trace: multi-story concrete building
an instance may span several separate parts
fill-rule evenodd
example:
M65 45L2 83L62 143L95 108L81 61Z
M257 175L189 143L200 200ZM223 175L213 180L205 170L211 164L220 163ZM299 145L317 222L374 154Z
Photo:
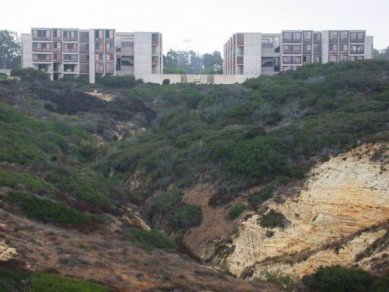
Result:
M116 67L118 75L131 75L140 76L152 74L162 74L163 70L162 34L158 33L141 32L129 33L118 33L116 35L116 48L117 60Z
M305 64L318 63L324 64L329 62L333 62L337 63L341 62L368 59L372 59L373 43L373 36L366 36L366 32L362 30L336 30L316 32L311 30L301 31L289 31L282 31L281 62L281 71L293 70Z
M288 30L278 34L248 33L238 33L233 35L224 46L224 60L223 69L224 74L261 75L271 75L279 71L293 70L305 64L352 61L372 58L373 44L373 36L366 36L366 32L362 30L336 30L316 32L311 30Z
M22 34L22 68L31 67L48 73L51 80L55 80L68 76L84 76L88 78L91 83L95 83L95 78L99 76L116 75L133 75L162 74L162 35L159 33L145 32L125 33L116 33L114 29L93 29L85 30L66 28L32 28L31 34Z
M256 76L264 74L269 75L273 74L279 70L280 48L280 34L246 33L235 33L224 46L224 52L223 73L231 75L252 75Z

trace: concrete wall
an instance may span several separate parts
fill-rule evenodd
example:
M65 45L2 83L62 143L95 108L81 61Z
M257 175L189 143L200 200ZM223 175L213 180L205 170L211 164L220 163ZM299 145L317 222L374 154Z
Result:
M365 59L372 59L373 57L373 43L374 39L373 36L365 36Z
M143 75L152 74L152 58L151 60L152 52L152 33L148 32L134 32L134 67L135 75Z
M244 33L244 60L243 75L254 75L258 76L261 75L261 33Z
M89 82L93 84L95 83L95 71L96 67L95 62L95 31L94 29L90 29L89 32Z
M321 53L322 60L322 64L325 64L329 62L329 31L323 31L322 34L322 55Z
M144 75L136 75L137 79L141 78L144 82L148 82L162 84L163 80L168 79L170 80L170 84L181 83L186 83L209 84L230 84L241 83L248 79L258 77L258 75L228 75L218 74L212 75L202 74L198 75L192 74L146 74Z
M23 33L21 34L22 50L22 62L21 67L24 68L31 68L33 67L32 62L32 38L31 34L27 33Z

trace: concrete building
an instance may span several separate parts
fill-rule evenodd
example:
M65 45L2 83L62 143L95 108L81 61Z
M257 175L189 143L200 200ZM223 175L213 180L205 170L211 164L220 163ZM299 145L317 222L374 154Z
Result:
M116 62L117 75L133 75L138 76L154 74L163 74L163 62L162 39L162 34L158 33L141 32L129 33L118 33L116 35L116 52L117 64Z
M334 30L317 32L310 30L302 31L294 30L282 31L281 62L281 71L293 70L305 64L318 63L324 64L329 62L333 62L337 63L342 62L368 59L372 59L373 43L373 36L366 36L366 32L362 30Z
M22 68L31 67L48 73L52 81L68 76L85 76L91 83L95 82L96 77L111 75L132 75L139 76L143 75L162 74L163 70L162 45L162 35L158 33L146 32L124 33L116 33L114 29L95 29L83 30L72 28L32 28L30 34L22 34Z
M224 54L223 73L228 75L232 74L245 75L272 75L280 71L294 70L305 64L316 63L341 62L368 59L372 59L373 43L373 36L366 36L366 32L362 30L335 30L318 32L310 30L287 30L277 34L251 33L237 33L232 36L224 46Z
M280 47L280 34L246 33L236 33L230 38L224 46L224 50L223 73L229 75L252 75L257 76L265 74L266 75L271 75L279 71Z

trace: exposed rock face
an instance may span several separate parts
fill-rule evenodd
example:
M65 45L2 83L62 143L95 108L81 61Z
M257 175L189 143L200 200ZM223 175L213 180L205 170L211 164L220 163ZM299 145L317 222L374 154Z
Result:
M15 249L8 246L4 241L0 241L0 261L6 261L12 258L16 255L16 251Z
M222 264L237 276L249 277L260 277L265 270L293 274L300 276L311 273L318 267L337 264L347 265L358 264L365 269L373 269L374 258L385 261L381 266L389 267L389 254L387 238L389 215L389 174L386 169L389 151L387 145L363 145L348 153L335 157L313 169L310 174L303 189L297 196L289 197L282 203L271 202L267 203L267 207L283 214L290 223L287 227L270 229L260 226L259 221L261 216L256 214L241 223L238 234L232 241L231 245L232 253L226 257Z

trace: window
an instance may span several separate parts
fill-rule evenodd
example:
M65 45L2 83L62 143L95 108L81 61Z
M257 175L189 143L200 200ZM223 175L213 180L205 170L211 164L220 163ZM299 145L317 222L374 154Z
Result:
M104 61L103 54L99 53L101 54L98 53L96 54L95 55L95 59L97 62L102 61Z
M340 49L339 50L340 54L347 54L348 52L348 45L340 45Z
M330 44L329 47L329 53L332 54L337 54L338 52L338 45Z
M237 35L237 46L243 46L244 44L244 34L240 33L238 34Z
M292 33L288 32L284 32L283 35L283 41L284 43L288 43L292 42Z
M290 45L283 45L283 53L288 54L292 53L292 46Z
M293 54L301 54L301 46L299 45L294 45L293 48Z
M329 57L329 61L332 62L337 62L338 58L337 55L330 55Z
M340 43L348 43L348 33L347 31L344 31L340 32Z
M330 43L338 43L338 32L334 31L330 31L329 34L329 39Z
M340 55L339 58L339 62L343 62L348 61L348 59L347 55Z
M283 56L283 58L282 59L284 64L291 64L292 62L292 57L290 56Z
M244 60L243 56L238 56L237 59L237 65L243 65L244 61Z
M293 42L301 42L302 36L301 32L294 32L293 35Z
M113 51L114 49L114 44L112 43L106 43L106 51Z
M321 45L314 45L313 48L313 53L317 55L320 55L321 53Z
M353 54L363 54L364 52L364 45L353 45L351 46L350 47L350 53Z
M301 56L284 56L282 60L284 64L301 64Z
M321 33L314 33L314 43L316 44L320 44L321 42Z
M364 43L365 35L365 33L363 32L359 32L358 35L358 42L363 43Z
M306 32L303 32L303 39L305 43L311 43L312 41L312 32L308 31L304 31Z
M312 51L312 45L304 45L303 50L305 55L306 54L310 54Z
M104 50L104 43L100 42L101 43L97 42L96 41L95 46L96 51L101 52L105 51Z
M321 56L313 56L313 63L319 64L320 62L321 64Z
M351 43L355 43L358 42L358 33L356 32L351 32L350 35L350 41Z
M303 62L304 64L308 63L312 63L312 59L311 55L304 55L303 58Z
M64 61L67 62L78 62L78 55L72 54L64 54Z

